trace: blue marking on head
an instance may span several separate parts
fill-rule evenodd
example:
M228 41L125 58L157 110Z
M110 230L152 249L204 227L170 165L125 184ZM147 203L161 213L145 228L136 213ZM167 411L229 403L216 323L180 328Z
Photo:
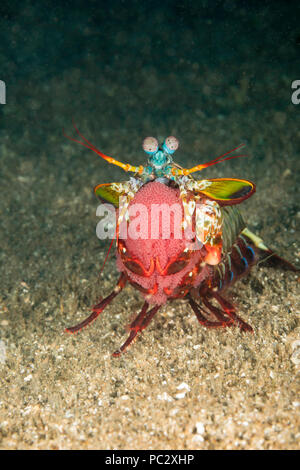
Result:
M152 166L156 169L160 169L162 168L169 163L170 157L163 152L162 150L158 150L158 151L151 155L148 160L151 166Z

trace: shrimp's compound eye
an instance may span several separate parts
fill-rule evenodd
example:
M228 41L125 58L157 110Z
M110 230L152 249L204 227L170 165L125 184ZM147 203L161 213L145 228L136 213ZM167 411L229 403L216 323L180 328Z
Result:
M152 137L146 137L143 142L143 150L148 154L152 155L156 153L158 149L158 142L156 138Z
M170 136L166 138L164 144L163 143L163 148L167 153L172 154L177 150L179 146L179 142L177 138L173 136Z

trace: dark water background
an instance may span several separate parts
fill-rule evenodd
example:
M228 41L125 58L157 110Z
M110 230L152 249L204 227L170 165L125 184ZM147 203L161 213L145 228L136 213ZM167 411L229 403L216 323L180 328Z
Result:
M140 394L139 406L134 398L128 408L148 410L147 395L164 393L149 378L156 367L147 356L140 383L148 387L146 393L135 380L135 371L129 371L126 383L118 364L108 374L101 359L121 341L124 323L140 304L139 294L130 289L114 307L123 318L107 316L103 323L83 334L73 343L62 335L64 327L84 317L88 308L99 296L114 286L117 276L113 255L99 282L97 274L109 245L96 239L96 202L92 190L97 183L126 180L128 176L118 168L108 165L91 152L66 139L62 132L75 136L72 119L86 137L105 153L137 166L146 162L140 143L149 134L161 139L173 134L181 141L175 160L186 168L209 160L244 142L249 158L233 160L206 170L205 177L234 177L252 179L257 185L257 193L243 205L248 226L280 253L294 263L298 263L299 188L300 106L291 102L291 83L300 78L300 1L208 1L61 1L0 1L0 79L6 83L6 105L0 105L0 280L0 338L7 344L8 366L3 372L1 387L6 411L0 407L0 422L8 422L2 435L4 447L63 447L65 436L50 426L52 418L65 429L65 409L73 413L75 405L68 402L63 390L79 386L82 401L75 404L81 415L80 435L91 436L86 446L145 447L150 441L148 423L155 423L158 429L168 422L167 415L152 416L153 405L145 419L128 425L127 441L110 431L123 413L121 405L113 407L117 396L127 394L132 383ZM292 304L296 291L294 278L261 269L234 290L243 311L266 335L247 340L254 358L250 365L251 377L259 377L260 372L285 364L285 374L276 382L284 397L280 403L273 402L271 378L261 380L263 393L271 399L261 411L261 419L252 426L258 436L268 418L272 421L275 411L279 413L278 421L286 430L284 412L296 396L293 385L293 373L287 350L257 370L260 349L269 347L253 341L265 341L272 346L283 332L290 335L295 328ZM108 383L107 414L97 421L89 416L92 397L80 380L82 369L94 376L94 362L85 363L86 350L95 347L91 354L98 360L101 382ZM190 448L194 445L188 434L181 435L180 419L186 423L199 412L192 399L177 416L174 434L168 441L155 430L152 447ZM176 387L182 380L194 383L207 373L213 382L216 368L202 365L200 355L186 378L174 363ZM295 432L292 428L282 439L260 444L250 436L236 448L268 448L275 441L275 447L295 448ZM42 401L50 406L40 411L52 434L21 413L25 406ZM223 362L223 345L204 341L208 356ZM64 369L52 361L53 345L58 349L65 344ZM24 386L22 372L32 363L37 368L33 380ZM204 448L221 448L212 428L203 444ZM201 393L212 416L221 402L208 404L213 392L203 389ZM188 308L180 303L178 322L178 332L184 328ZM229 402L228 411L214 419L218 422L236 415L234 402ZM81 446L81 437L75 433L74 441L65 441L67 447ZM162 342L168 337L164 328L159 343L165 352L173 346ZM82 361L73 365L75 376L68 376L72 359ZM251 378L243 393L258 385ZM142 341L135 346L141 356L144 345ZM222 445L232 448L233 442L230 437ZM187 342L184 356L194 351ZM255 406L254 399L248 397L251 411ZM270 315L268 326L263 323L264 315ZM209 418L203 418L206 428L210 431ZM101 340L104 327L110 334ZM237 378L243 368L238 361ZM113 373L120 382L110 382ZM226 397L227 384L220 385ZM193 329L194 341L200 333ZM168 374L161 365L160 374ZM236 437L241 435L237 424Z
M56 129L55 124L62 107L68 105L69 121L71 116L94 120L94 126L123 131L131 141L131 133L138 127L140 132L150 127L154 133L173 127L181 131L181 138L185 138L186 131L202 134L206 118L220 116L224 119L233 112L240 121L251 110L258 120L262 112L292 111L290 82L299 76L299 4L295 1L201 1L197 2L187 1L111 1L27 2L2 1L0 6L1 24L1 77L7 85L7 109L2 108L2 139L12 133L16 145L26 131L31 144L40 149L40 139L49 139ZM245 97L236 100L233 93L243 86ZM66 89L63 97L55 92L55 88L65 84ZM182 116L192 118L194 130L188 127ZM251 137L245 128L241 138ZM39 90L39 96L33 97L34 90ZM209 129L210 135L214 138L214 129ZM13 114L11 122L4 118ZM260 90L264 87L264 100Z

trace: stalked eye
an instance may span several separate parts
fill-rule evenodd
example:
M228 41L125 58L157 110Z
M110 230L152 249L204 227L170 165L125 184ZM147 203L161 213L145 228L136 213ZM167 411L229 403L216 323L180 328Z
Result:
M143 150L147 153L151 155L156 153L158 149L158 142L156 138L152 137L146 137L143 142Z
M164 144L163 143L163 148L167 153L172 154L177 150L179 146L179 142L177 138L173 136L170 136L166 138Z

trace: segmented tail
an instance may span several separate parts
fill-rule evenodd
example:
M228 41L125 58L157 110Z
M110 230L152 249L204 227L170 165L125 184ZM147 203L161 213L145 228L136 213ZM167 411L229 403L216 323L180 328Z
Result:
M242 234L240 234L231 248L231 251L227 253L223 256L222 260L215 268L214 276L212 286L214 288L218 291L220 291L232 284L241 277L245 275L258 260L258 255L252 243L247 237Z
M272 250L266 246L262 239L252 233L249 229L245 228L242 233L245 238L251 243L255 246L257 252L259 257L259 264L263 263L269 266L276 267L280 267L280 268L297 272L300 270L291 263L278 255Z
M270 266L278 267L294 271L300 271L294 265L279 256L266 246L262 239L253 234L249 229L245 228L237 237L230 250L224 254L221 261L214 269L214 274L211 288L212 287L218 292L230 286L236 281L243 276L246 275L252 266L259 263L265 263Z

